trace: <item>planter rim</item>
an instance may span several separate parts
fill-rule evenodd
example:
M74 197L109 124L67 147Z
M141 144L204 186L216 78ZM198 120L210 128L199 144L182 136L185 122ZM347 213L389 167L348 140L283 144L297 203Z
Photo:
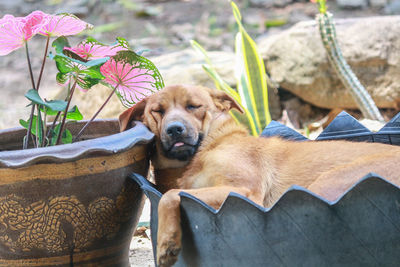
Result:
M33 148L21 150L0 151L0 168L18 168L32 165L38 162L55 163L78 160L78 159L95 154L110 155L126 151L138 144L148 144L153 140L154 134L150 132L144 124L137 121L134 127L126 131L102 137L77 142L70 144L66 144L48 147ZM0 135L10 133L23 127L17 127L10 129L0 130ZM107 122L111 120L103 120Z

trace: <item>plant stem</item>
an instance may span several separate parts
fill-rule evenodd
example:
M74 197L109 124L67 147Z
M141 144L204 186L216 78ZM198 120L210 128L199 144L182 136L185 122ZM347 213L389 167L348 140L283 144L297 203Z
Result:
M77 80L78 78L76 77L73 85L71 89L70 95L68 100L66 108L64 112L64 116L63 116L60 128L60 130L59 134L57 138L56 145L60 142L63 131L63 130L65 123L66 119L70 104L71 101L77 84Z
M112 91L108 97L99 109L92 117L83 127L76 136L73 140L72 142L74 142L82 135L84 131L89 125L98 115L102 110L111 98L112 96L115 92L119 85L120 84L117 84Z
M40 129L41 118L40 113L40 109L39 105L35 105L37 109L36 127L36 136L35 134L36 142L36 147L39 147L41 143L40 142L39 135L40 137L39 131L40 131L39 127Z
M56 123L58 119L61 114L61 111L60 111L58 112L57 112L56 116L52 124L47 133L47 139L51 140L50 139L52 138L52 131L55 127ZM65 101L69 100L68 99L69 94L71 87L71 82L69 82L68 85L67 96L65 97Z
M37 90L39 90L40 85L42 76L44 69L46 61L48 49L49 47L50 35L48 35L47 38L46 43L45 50L42 62L42 64L39 75L36 87Z
M43 123L44 121L43 126L43 135L42 135L43 137L42 146L46 146L47 145L46 143L47 137L46 139L47 127L47 122L46 124L47 118L47 114L45 110L44 114ZM47 108L45 107L44 107L45 109Z
M28 148L31 132L33 120L33 116L35 108L35 106L36 105L32 104L31 112L30 114L29 125L27 131L27 133L24 144L23 145L23 149L24 149ZM29 55L29 51L28 44L26 41L25 46L25 48L28 65L29 72L32 85L32 88L36 90L35 85L31 63Z

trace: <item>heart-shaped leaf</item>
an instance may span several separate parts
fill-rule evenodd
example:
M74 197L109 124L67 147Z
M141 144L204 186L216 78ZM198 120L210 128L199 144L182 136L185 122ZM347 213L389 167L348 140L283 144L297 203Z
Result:
M162 77L158 70L150 60L138 55L134 52L129 50L130 51L120 51L102 66L100 69L105 78L102 82L103 83L112 88L117 88L116 93L124 106L130 107L144 98L163 88L164 84Z
M38 140L39 144L41 144L43 139L43 134L41 129L43 129L43 124L42 120L35 115L34 115L32 119L32 124L31 131L32 135L36 136L37 134L37 130L39 130L38 135ZM30 120L26 121L21 119L19 121L20 125L27 129L29 128L29 124Z
M62 54L58 54L54 55L51 54L50 56L56 63L57 68L59 72L56 77L58 82L61 84L65 84L65 82L72 78L76 80L79 87L84 90L87 90L104 78L100 71L100 67L109 59L108 57L92 60L85 62L72 58Z
M67 118L65 119L78 121L83 119L83 116L77 106L73 106L68 112L67 114ZM58 111L50 109L51 108L45 107L46 108L41 107L41 111L45 113L50 116L54 116L57 115Z
M53 41L52 45L55 49L56 53L62 53L64 49L65 48L70 47L69 43L66 37L65 36L61 36L59 37Z
M66 101L58 100L45 101L39 96L38 91L34 89L30 89L25 95L25 97L31 101L36 104L42 105L50 109L57 111L61 111L65 110L67 103Z
M60 132L61 124L57 124L55 128L51 130L52 132L50 143L51 147L52 146L56 145L57 140L59 132ZM71 133L68 129L65 129L61 137L61 141L63 144L67 144L72 143L73 137Z

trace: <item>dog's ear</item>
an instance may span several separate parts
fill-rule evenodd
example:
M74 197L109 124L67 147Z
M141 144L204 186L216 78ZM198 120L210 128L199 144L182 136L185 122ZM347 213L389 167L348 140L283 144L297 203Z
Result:
M229 111L229 110L234 108L238 110L239 112L244 113L244 111L242 108L231 96L224 92L219 90L213 89L209 89L210 94L217 108L223 111Z
M119 119L120 132L127 130L127 129L130 128L130 123L135 120L139 121L143 121L144 117L144 112L146 105L146 99L143 99L132 107L120 114Z

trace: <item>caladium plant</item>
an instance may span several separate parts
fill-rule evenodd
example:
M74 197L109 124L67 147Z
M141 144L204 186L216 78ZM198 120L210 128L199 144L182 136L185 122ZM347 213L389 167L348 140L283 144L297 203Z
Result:
M115 93L125 107L131 107L143 98L161 89L164 85L162 77L153 63L149 60L133 51L125 39L118 37L116 42L111 45L105 45L90 36L75 46L71 47L66 36L75 35L93 26L70 14L62 14L52 15L39 11L35 11L25 17L15 17L11 15L6 15L0 19L0 56L6 55L20 48L25 47L28 66L32 87L25 95L30 102L31 114L28 120L20 119L20 124L28 130L24 140L23 148L27 148L31 139L35 147L49 146L64 143L70 143L78 139L86 128L96 117ZM83 117L77 106L70 105L76 89L87 91L100 82L110 88L110 94L103 104L94 115L75 137L65 128L66 121L82 121ZM58 70L56 78L57 83L63 86L67 92L67 98L60 100L48 100L40 96L39 91L40 83L47 58L53 59ZM29 55L28 41L37 34L46 37L46 41L41 69L36 83L34 78ZM53 116L54 120L50 127L47 127L47 120L48 116ZM57 37L51 44L55 51L49 52L51 37Z

